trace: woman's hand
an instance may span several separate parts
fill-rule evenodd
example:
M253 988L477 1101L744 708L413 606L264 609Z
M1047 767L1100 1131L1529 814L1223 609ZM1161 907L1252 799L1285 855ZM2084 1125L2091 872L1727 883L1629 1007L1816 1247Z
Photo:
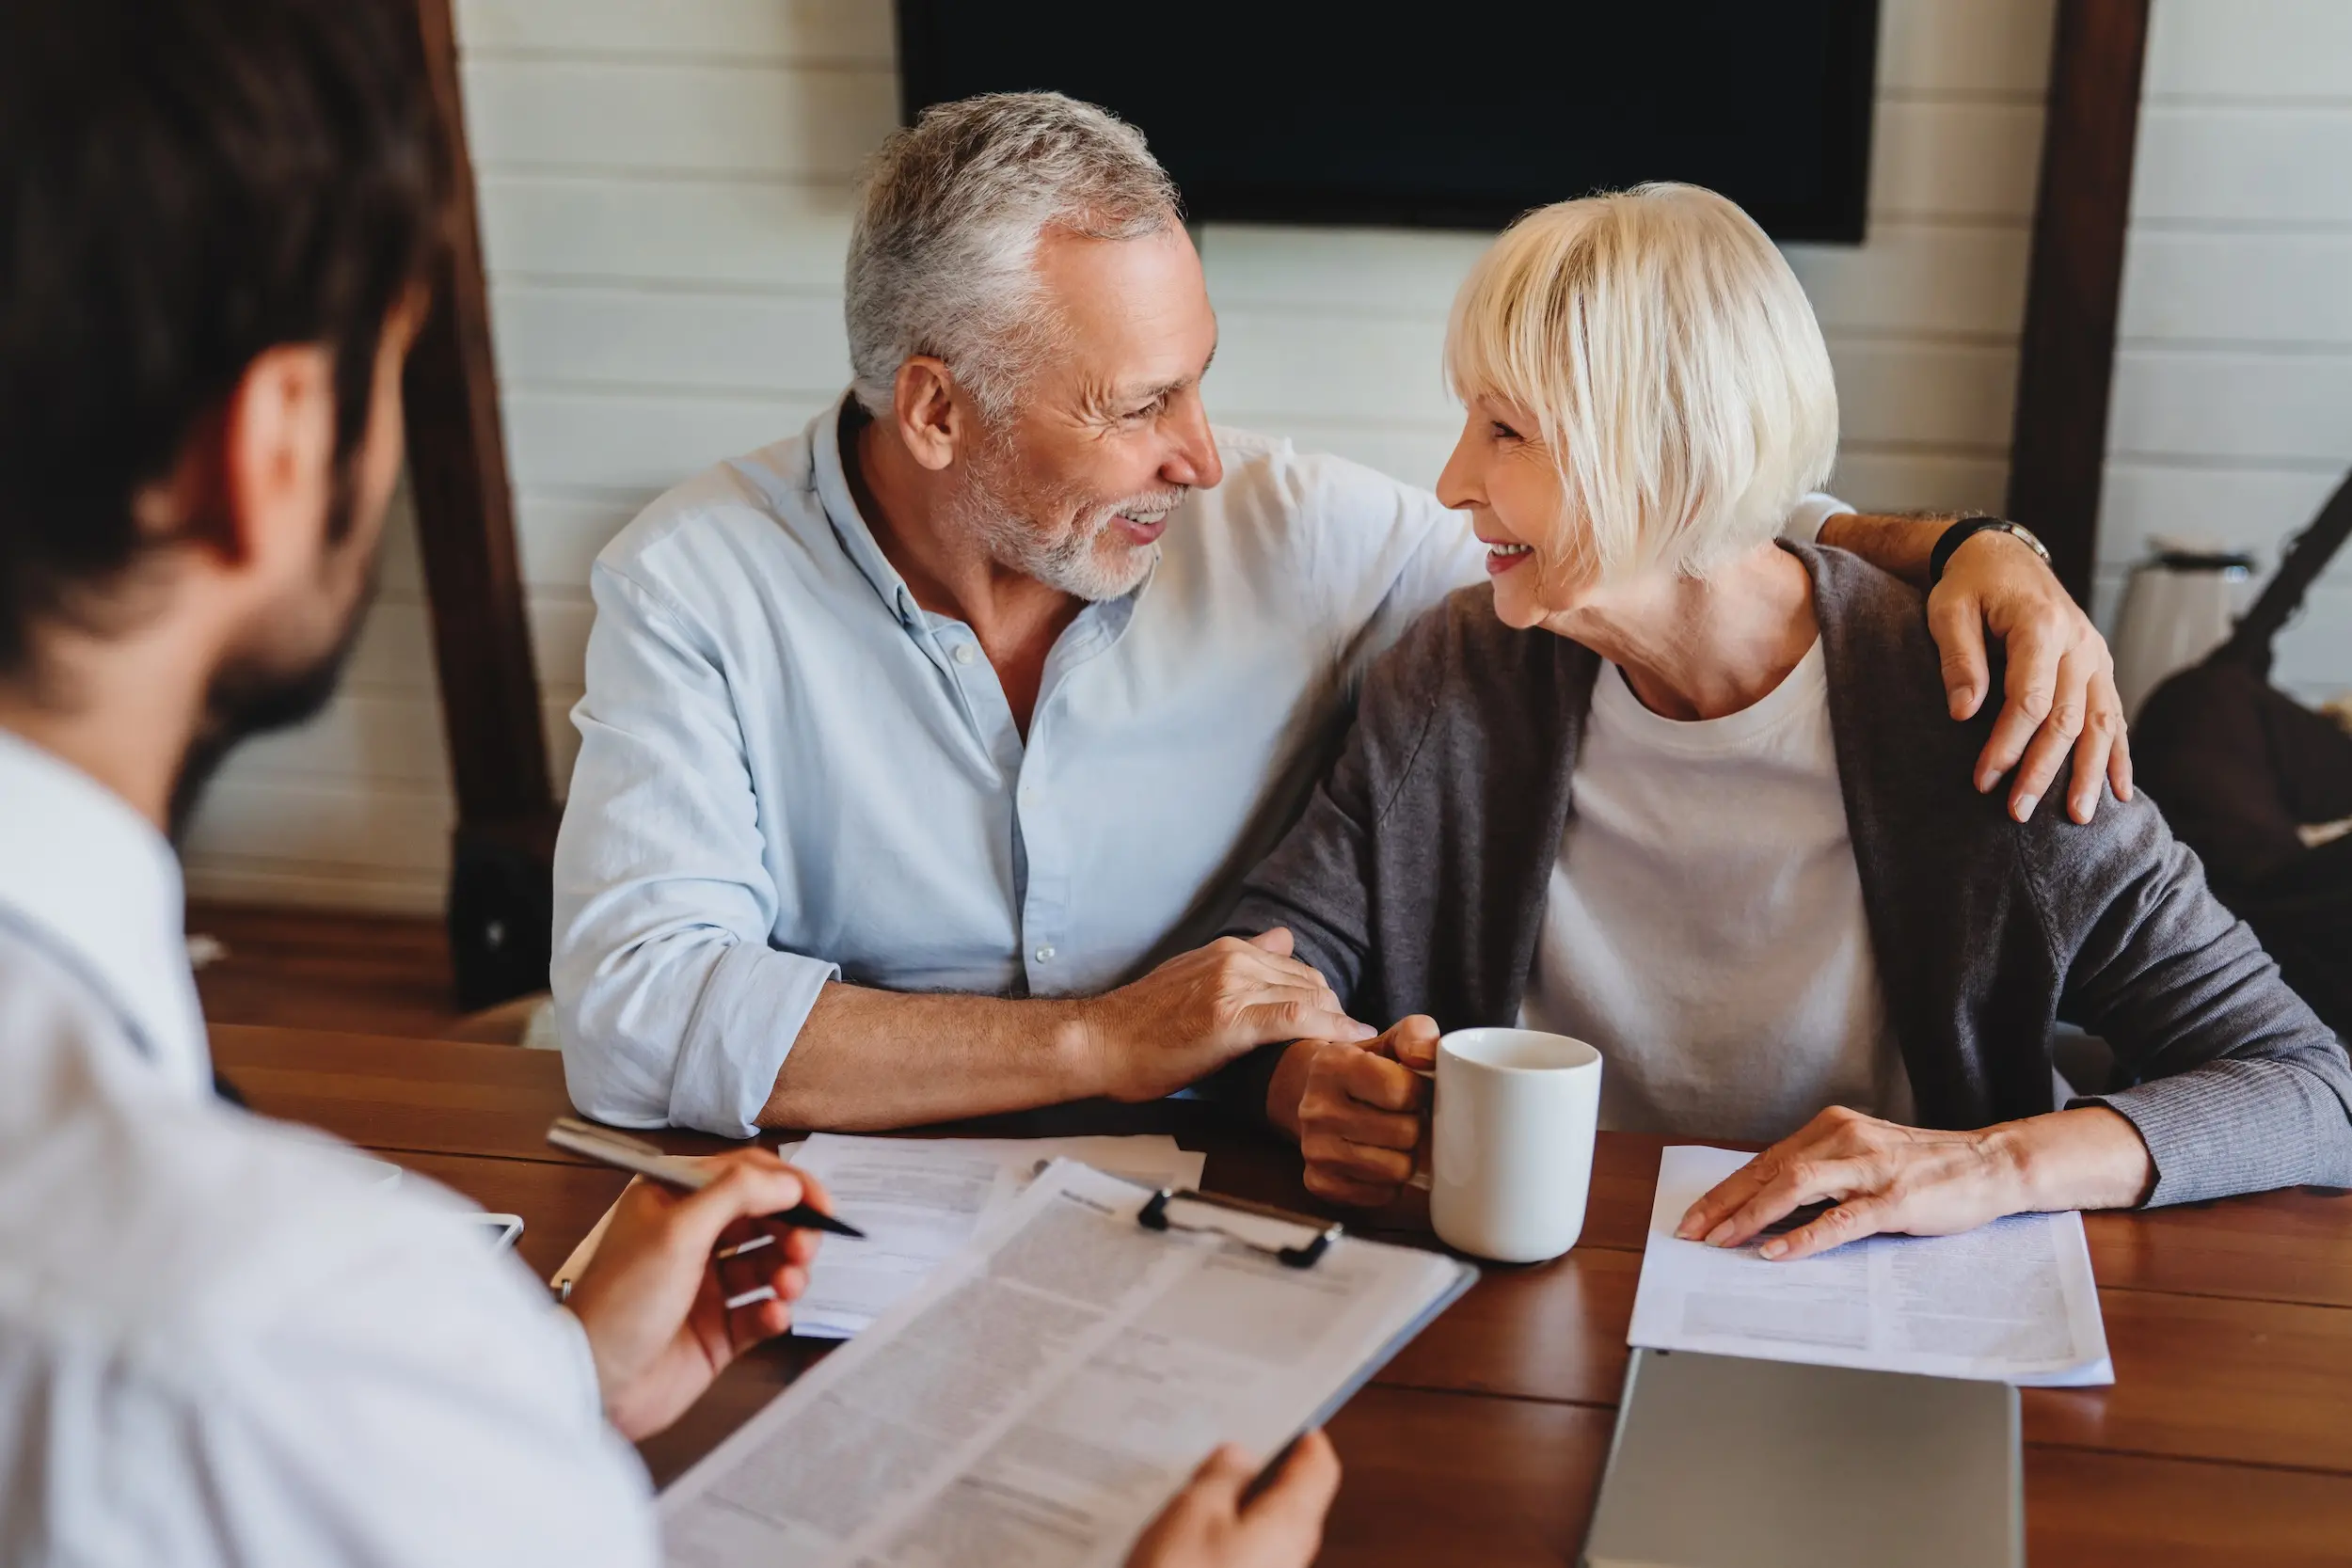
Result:
M1170 1501L1132 1549L1126 1568L1306 1568L1320 1546L1322 1524L1339 1484L1340 1465L1327 1438L1318 1430L1300 1439L1272 1481L1253 1498L1243 1497L1260 1466L1232 1444L1219 1448L1201 1465L1185 1489Z
M587 1332L607 1415L616 1428L633 1440L661 1430L691 1404L736 1354L788 1327L789 1303L804 1291L818 1233L769 1224L761 1217L806 1201L829 1213L831 1202L818 1183L764 1149L748 1149L713 1158L725 1173L700 1192L684 1196L642 1180L625 1189L604 1238L565 1304ZM729 1310L725 1301L765 1287L775 1295ZM713 1252L722 1248L746 1248L739 1256L714 1260Z
M2135 1127L2119 1113L2094 1105L1962 1132L1900 1127L1839 1106L1825 1110L1793 1136L1772 1146L1692 1205L1675 1234L1719 1247L1738 1247L1804 1205L1828 1201L1836 1206L1759 1248L1766 1259L1795 1260L1871 1234L1952 1235L2013 1212L2135 1206L2153 1185L2154 1168Z
M1304 1183L1311 1193L1330 1201L1372 1208L1392 1200L1414 1173L1415 1152L1424 1137L1429 1085L1420 1072L1434 1067L1438 1030L1433 1019L1414 1014L1366 1044L1304 1038L1289 1047L1268 1088L1268 1114L1297 1140L1306 1161Z

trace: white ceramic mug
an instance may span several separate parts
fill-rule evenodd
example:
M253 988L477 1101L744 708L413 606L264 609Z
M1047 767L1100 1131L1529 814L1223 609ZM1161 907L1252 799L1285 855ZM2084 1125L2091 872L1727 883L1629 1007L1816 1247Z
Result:
M1460 1251L1503 1262L1534 1262L1559 1257L1577 1243L1585 1217L1603 1063L1597 1051L1581 1040L1531 1030L1481 1027L1446 1034L1438 1043L1432 1119L1431 1222L1438 1237Z

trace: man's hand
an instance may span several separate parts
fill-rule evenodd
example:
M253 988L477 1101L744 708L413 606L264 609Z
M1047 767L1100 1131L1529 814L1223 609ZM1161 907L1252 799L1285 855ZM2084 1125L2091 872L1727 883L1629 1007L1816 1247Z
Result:
M2026 821L2073 752L2068 808L2075 822L2090 822L2104 784L2111 784L2119 800L2131 799L2132 772L2112 658L2104 639L2038 556L2012 535L1991 530L1970 536L1956 549L1928 600L1930 630L1939 647L1952 717L1963 720L1977 714L1990 688L1985 634L2001 641L2008 657L2004 704L1976 768L1979 791L1989 791L2014 768L2009 808L2015 820Z
M1872 1234L1946 1235L1967 1230L2010 1213L2132 1206L2145 1199L2154 1170L2138 1132L2125 1117L2102 1106L2088 1106L1971 1131L1948 1132L1900 1127L1839 1106L1825 1110L1798 1132L1767 1149L1693 1203L1676 1230L1677 1238L1721 1247L1739 1247L1804 1205L1827 1201L1836 1205L1759 1248L1765 1259L1795 1260Z
M725 1174L697 1194L680 1195L650 1182L633 1182L624 1193L603 1240L566 1304L587 1332L608 1418L632 1440L664 1429L691 1404L736 1354L788 1327L789 1303L804 1291L818 1233L769 1224L760 1217L806 1202L830 1212L830 1201L819 1184L766 1150L751 1149L714 1157ZM776 1296L729 1310L725 1301L766 1286ZM768 1240L737 1257L714 1261L714 1250L741 1247L761 1238Z
M1366 1045L1323 1038L1298 1040L1290 1047L1268 1087L1270 1118L1296 1138L1306 1161L1304 1182L1310 1192L1330 1201L1373 1208L1392 1200L1414 1172L1414 1154L1425 1134L1429 1084L1419 1073L1434 1067L1438 1031L1433 1019L1414 1014Z
M1293 957L1290 932L1279 927L1247 941L1227 937L1167 961L1138 980L1084 1005L1085 1027L1102 1092L1118 1101L1140 1101L1163 1098L1262 1045L1306 1037L1368 1040L1375 1032L1349 1019L1319 972Z
M1305 1568L1319 1549L1323 1522L1338 1487L1341 1467L1327 1438L1318 1430L1298 1440L1273 1481L1252 1499L1243 1497L1259 1465L1232 1444L1216 1449L1141 1536L1127 1560L1127 1568Z

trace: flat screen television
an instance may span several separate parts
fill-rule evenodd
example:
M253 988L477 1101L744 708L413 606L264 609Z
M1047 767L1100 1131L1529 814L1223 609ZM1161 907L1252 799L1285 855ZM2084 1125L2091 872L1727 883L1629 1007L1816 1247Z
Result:
M928 105L992 90L1056 89L1105 106L1141 128L1181 188L1192 218L1496 229L1537 204L1656 179L1692 181L1731 196L1778 239L1859 242L1864 236L1878 18L1878 0L1502 0L1449 5L1428 0L1190 0L1179 7L1136 10L1073 0L897 0L903 111L909 119Z

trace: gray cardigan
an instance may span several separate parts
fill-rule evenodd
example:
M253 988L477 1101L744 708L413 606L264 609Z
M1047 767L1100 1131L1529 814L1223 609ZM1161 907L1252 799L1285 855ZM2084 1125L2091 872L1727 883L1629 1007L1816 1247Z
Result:
M2118 1088L2093 1098L2134 1121L2159 1172L2152 1203L2180 1202L2300 1183L2352 1186L2352 1067L2340 1041L2289 988L2249 929L2214 900L2199 864L2145 798L2105 800L2092 826L2073 825L2057 797L2023 827L1969 783L1996 703L1972 722L1952 722L1917 592L1841 551L1788 546L1813 575L1841 788L1881 980L1923 1126L1967 1129L2054 1109L2048 1037L2061 1018L2105 1037L2118 1053ZM1230 928L1246 932L1285 925L1354 1016L1379 1025L1424 1012L1447 1028L1515 1022L1532 968L1549 875L1571 811L1570 782L1599 657L1563 637L1503 626L1484 586L1462 590L1420 621L1368 673L1353 733L1299 824L1247 881ZM1252 1105L1261 1105L1278 1046L1260 1053L1234 1075Z

